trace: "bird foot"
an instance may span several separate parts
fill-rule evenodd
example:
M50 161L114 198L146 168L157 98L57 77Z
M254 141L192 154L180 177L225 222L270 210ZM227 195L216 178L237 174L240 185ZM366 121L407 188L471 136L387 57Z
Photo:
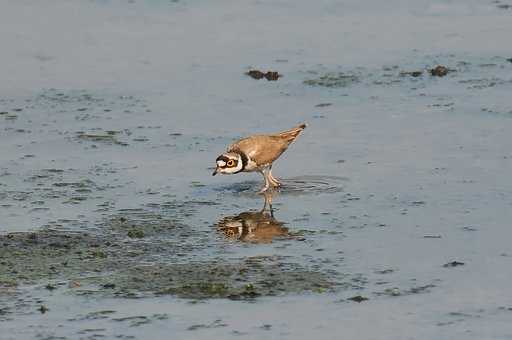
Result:
M280 188L282 187L282 183L278 182L276 182L274 183L273 181L272 186L275 188Z
M275 188L277 188L282 187L282 183L272 176L270 174L269 178L269 181L271 185Z

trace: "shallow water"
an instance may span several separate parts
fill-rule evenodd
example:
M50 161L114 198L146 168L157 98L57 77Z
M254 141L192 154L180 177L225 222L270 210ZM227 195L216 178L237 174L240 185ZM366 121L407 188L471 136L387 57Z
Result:
M507 2L455 1L322 2L256 1L250 3L169 1L5 2L0 5L0 75L0 317L1 339L116 338L227 338L331 339L335 336L366 339L504 339L512 337L512 298L510 291L512 248L510 244L512 131L512 52L509 45L512 10ZM309 126L275 165L273 172L285 185L272 197L274 213L262 212L263 197L255 193L262 184L258 174L211 177L215 159L233 139L252 133L274 132L288 128L305 121ZM243 73L252 68L277 71L284 76L275 81L254 80ZM432 76L429 70L443 64L451 71L444 77Z

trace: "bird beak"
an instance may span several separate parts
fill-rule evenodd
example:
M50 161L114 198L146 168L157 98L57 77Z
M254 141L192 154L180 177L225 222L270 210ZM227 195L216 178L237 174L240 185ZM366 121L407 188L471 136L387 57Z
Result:
M216 168L214 172L213 171L212 176L215 176L217 174L218 170L218 168Z

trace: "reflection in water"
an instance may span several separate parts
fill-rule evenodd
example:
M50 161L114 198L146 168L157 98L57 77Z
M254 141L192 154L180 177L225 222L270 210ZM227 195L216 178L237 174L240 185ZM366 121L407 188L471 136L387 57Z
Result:
M281 237L288 236L288 228L284 227L284 222L277 221L274 217L272 207L272 197L270 193L264 193L265 201L262 211L256 212L243 212L237 215L224 217L216 224L219 231L223 233L226 238L244 242L263 243L270 243L276 237Z

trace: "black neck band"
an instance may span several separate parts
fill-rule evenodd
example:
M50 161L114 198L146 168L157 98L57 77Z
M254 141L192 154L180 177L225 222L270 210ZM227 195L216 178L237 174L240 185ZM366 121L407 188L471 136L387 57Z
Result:
M234 173L237 173L241 172L246 168L248 161L248 157L242 152L238 152L239 156L240 155L242 163L242 168L238 171Z

